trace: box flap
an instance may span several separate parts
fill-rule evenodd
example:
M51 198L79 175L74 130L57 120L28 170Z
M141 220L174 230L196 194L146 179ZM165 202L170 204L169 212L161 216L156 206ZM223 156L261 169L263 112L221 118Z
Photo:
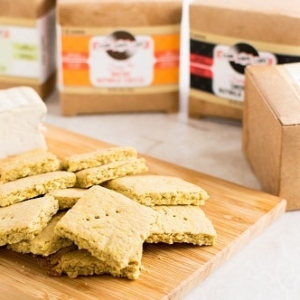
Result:
M4 17L17 18L27 18L34 19L43 16L46 12L55 7L56 1L54 0L29 0L31 1L17 0L12 1L10 0L0 0L0 18Z
M254 0L250 1L244 0L226 0L228 1L220 0L209 0L211 1L203 0L195 0L190 6L195 6L199 5L215 7L220 7L228 9L257 12L266 12L280 15L284 15L300 18L300 6L298 0L289 0L285 1L279 0Z
M165 25L180 24L182 12L182 0L150 0L146 1L132 0L104 0L59 0L57 3L57 15L59 24L63 26L92 27L108 27L115 28L119 26L123 27L128 26L160 26Z
M296 80L300 80L300 63L295 63L293 64L270 66L247 66L247 72L252 78L265 100L272 110L282 125L288 126L291 125L300 125L300 87ZM293 78L286 66L290 66L294 72L295 77Z

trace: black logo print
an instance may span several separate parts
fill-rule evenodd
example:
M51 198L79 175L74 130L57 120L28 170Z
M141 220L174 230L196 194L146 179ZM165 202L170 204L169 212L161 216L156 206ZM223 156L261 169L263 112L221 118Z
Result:
M244 43L239 43L230 48L230 58L229 62L232 68L237 72L241 74L245 74L245 69L247 65L254 64L258 61L259 57L259 53L258 52L255 48L248 44Z
M106 51L109 56L117 60L125 60L131 57L136 51L138 46L135 37L131 34L125 31L115 31L117 32L113 32L110 36L109 35L106 41Z

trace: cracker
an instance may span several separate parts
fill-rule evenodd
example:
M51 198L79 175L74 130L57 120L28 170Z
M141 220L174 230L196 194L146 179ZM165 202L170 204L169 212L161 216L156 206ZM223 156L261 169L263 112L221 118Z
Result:
M73 241L79 248L88 250L92 255L101 260L106 262L115 270L120 270L129 265L129 262L133 262L135 257L141 246L149 235L152 223L155 222L156 214L152 209L135 202L120 194L104 188L100 186L92 186L84 195L66 214L58 223L55 229L56 233Z
M215 244L216 232L212 223L206 216L202 209L197 206L156 206L152 208L158 213L157 222L152 227L151 233L145 242L152 243L156 243L161 242L170 244L177 243L191 243L195 245L204 246L202 245L210 246Z
M86 276L106 274L110 274L116 277L124 277L133 280L138 278L140 274L142 266L141 267L142 251L143 251L142 246L133 260L129 262L128 266L127 266L120 270L115 270L110 267L107 263L96 258L91 255L88 251L83 249L79 250L75 245L67 247L61 249L57 252L47 257L41 256L34 256L40 266L45 270L48 275L53 276L61 276L66 273L70 278L75 278L79 276Z
M130 147L110 147L112 148L100 149L95 151L79 154L69 156L63 159L62 164L63 169L68 171L75 172L85 169L99 166L110 163L115 161L126 160L132 158L137 158L137 152L134 148Z
M140 175L138 176L127 176L106 182L103 186L116 191L140 203L148 206L161 205L204 205L209 196L207 192L203 189L201 187L177 177L160 175Z
M0 184L26 177L39 174L56 171L60 170L60 162L58 158L53 154L41 148L33 150L5 159L0 160Z
M72 207L83 195L87 190L88 189L74 188L68 188L66 189L57 190L51 191L48 193L52 195L53 197L59 201L59 209L62 210L68 209Z
M63 189L69 187L73 187L76 182L76 176L74 173L63 171L56 171L42 174L34 175L16 180L11 182L5 183L0 185L0 206L3 207L42 195L52 190L59 189Z
M76 176L77 180L76 183L76 187L85 188L90 187L94 185L98 185L106 181L128 175L137 174L148 171L148 167L146 166L146 162L144 158L139 158L135 159L131 159L109 163L98 167L91 168L76 172Z
M58 210L58 201L51 196L47 195L46 196L22 202L6 207L0 208L0 246L17 243L23 240L30 240L34 238L45 228L52 217Z
M17 252L26 253L31 253L37 255L48 256L56 252L62 248L69 246L73 244L70 240L63 238L54 233L54 229L57 223L63 216L66 212L60 212L52 217L52 218L47 225L34 239L30 240L24 240L18 243L8 245L8 248Z
M62 248L56 252L48 256L34 255L33 257L41 268L46 271L47 274L53 276L62 276L63 274L63 270L59 266L62 256L67 253L73 251L78 250L77 246L73 243L72 245Z
M86 276L106 274L110 274L116 277L124 277L133 280L138 278L140 274L141 267L142 253L142 245L136 255L132 260L127 266L120 270L116 270L111 267L107 262L100 260L91 255L89 251L83 249L75 251L71 251L63 255L60 259L59 263L52 269L56 270L56 273L61 274L66 273L70 278L75 278L79 276Z

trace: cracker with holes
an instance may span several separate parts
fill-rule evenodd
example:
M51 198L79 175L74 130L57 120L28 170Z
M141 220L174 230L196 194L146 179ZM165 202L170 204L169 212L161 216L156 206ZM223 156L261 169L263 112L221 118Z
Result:
M54 229L57 223L63 216L66 212L60 212L53 216L47 225L34 239L21 241L18 243L8 245L8 248L17 252L24 253L31 253L37 255L48 256L56 252L65 247L69 246L73 244L69 239L63 238L58 235L54 233Z
M23 240L30 240L34 238L45 228L52 217L59 210L58 201L51 196L47 195L46 196L22 202L6 207L0 208L0 246L17 243Z
M137 156L137 152L134 148L130 147L113 147L109 148L101 149L95 151L79 154L72 155L67 157L62 160L62 165L63 169L72 172L76 172L84 169L96 167L113 162L117 161L121 161L129 159L136 158Z
M15 156L0 160L0 184L16 180L22 178L34 175L56 171L60 170L60 160L53 154L41 148L33 150Z
M106 274L110 274L116 277L122 277L127 278L133 280L138 278L140 274L142 254L143 250L141 246L135 257L130 260L127 266L122 269L118 270L114 269L106 262L98 259L91 255L89 251L83 249L79 250L77 249L75 250L62 252L59 258L57 253L52 256L56 259L49 257L46 261L46 259L41 263L41 258L39 258L41 264L47 271L49 275L60 276L67 274L71 278L75 278L79 276L86 276Z
M156 206L152 208L157 212L158 217L156 222L152 227L151 233L145 242L152 243L156 243L161 242L170 244L177 243L189 243L201 246L205 245L208 246L214 245L216 237L216 232L212 223L206 216L202 209L197 206Z
M55 190L49 192L53 197L59 201L59 209L62 210L68 209L75 205L78 200L82 197L87 190L88 189L74 188L69 188L65 189Z
M151 225L155 222L156 216L155 211L150 208L137 203L118 193L99 186L92 186L84 195L65 215L57 224L55 229L56 233L71 240L81 249L86 249L95 257L103 261L106 261L113 270L119 271L134 262L140 265L140 261L136 259L138 253L145 240L150 235Z
M5 183L0 185L0 206L2 207L7 206L48 193L49 191L57 189L62 189L75 186L76 180L76 176L74 173L63 171L56 171L42 174L34 175L16 180L14 181Z
M160 175L140 175L136 176L126 176L109 181L102 185L108 188L116 191L140 203L148 206L161 205L204 205L209 196L207 192L199 186L177 177Z
M94 185L98 185L106 181L128 175L137 174L145 172L148 170L145 159L143 158L138 158L134 159L131 159L109 163L98 167L91 168L76 172L76 187L85 188L90 187Z

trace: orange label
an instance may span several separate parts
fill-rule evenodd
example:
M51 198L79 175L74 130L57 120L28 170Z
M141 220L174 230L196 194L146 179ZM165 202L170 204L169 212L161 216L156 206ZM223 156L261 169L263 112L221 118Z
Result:
M151 35L134 35L126 31L119 30L107 35L84 34L80 35L68 33L71 31L65 30L61 30L60 51L60 77L62 86L83 87L114 88L123 88L146 87L178 84L179 76L179 55L180 39L179 32L166 33Z

